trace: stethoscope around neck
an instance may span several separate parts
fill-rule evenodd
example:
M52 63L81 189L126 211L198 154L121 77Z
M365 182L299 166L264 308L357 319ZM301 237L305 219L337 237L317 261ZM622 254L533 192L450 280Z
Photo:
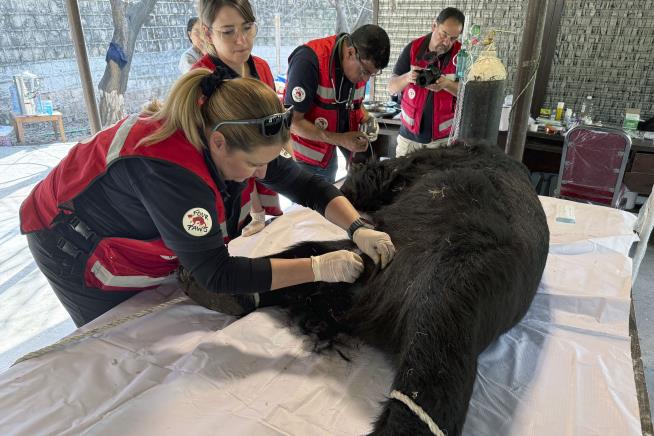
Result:
M330 56L328 68L330 72L328 72L330 81L334 92L334 102L337 104L346 104L348 110L352 110L355 90L354 83L351 88L346 100L339 101L338 97L340 97L344 78L344 74L342 75L338 94L336 93L336 89L334 79L332 75L332 70L334 55L340 56L340 48L344 40L350 38L349 34L345 34L338 38L335 46L334 51Z

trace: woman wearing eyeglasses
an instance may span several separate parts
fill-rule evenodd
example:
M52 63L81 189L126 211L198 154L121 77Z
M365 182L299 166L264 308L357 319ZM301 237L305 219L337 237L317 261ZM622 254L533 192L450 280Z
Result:
M261 80L275 90L274 80L268 63L263 59L251 54L258 28L252 7L248 0L200 0L198 4L201 19L204 25L205 37L208 53L197 62L194 67L204 67L212 70L218 66L224 67L231 78L240 77L248 77ZM283 214L279 205L279 198L276 193L260 183L256 183L252 197L253 205L250 215L252 220L243 231L243 236L249 236L258 232L265 227L265 214L277 216Z
M254 259L230 256L225 244L240 233L249 209L250 195L255 176L296 202L320 211L330 221L353 233L353 239L362 251L385 266L395 252L388 234L362 227L357 212L335 187L299 169L295 162L278 155L288 139L293 110L285 111L275 92L260 81L249 79L225 80L225 71L196 69L181 77L173 86L166 104L157 110L128 117L76 145L51 173L33 189L20 208L21 231L27 235L28 244L38 266L47 278L59 299L79 327L142 290L156 286L169 279L181 264L201 286L212 292L243 295L267 291L311 281L353 282L363 270L361 258L352 252L340 251L305 259Z
M200 0L198 6L207 44L207 54L196 63L195 67L204 67L212 69L218 66L225 67L232 77L249 77L258 79L269 85L274 91L274 82L270 68L266 61L251 54L258 28L252 7L248 0Z

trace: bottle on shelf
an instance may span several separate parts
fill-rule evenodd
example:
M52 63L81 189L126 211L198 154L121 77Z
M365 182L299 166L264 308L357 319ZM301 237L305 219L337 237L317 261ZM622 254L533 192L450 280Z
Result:
M556 107L555 118L556 121L563 121L565 104L564 102L558 102Z
M50 94L44 94L44 98L42 102L43 113L48 115L52 115L53 113L53 103Z
M582 105L580 113L580 119L582 124L589 125L593 123L593 100L592 96L587 96Z

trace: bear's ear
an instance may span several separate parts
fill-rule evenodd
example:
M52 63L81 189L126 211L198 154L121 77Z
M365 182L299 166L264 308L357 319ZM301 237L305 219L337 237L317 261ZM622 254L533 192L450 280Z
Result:
M396 165L392 165L389 161L388 163L384 162L387 165L380 165L379 172L378 176L379 180L380 191L385 192L390 191L395 192L398 185L404 186L406 182L402 168Z

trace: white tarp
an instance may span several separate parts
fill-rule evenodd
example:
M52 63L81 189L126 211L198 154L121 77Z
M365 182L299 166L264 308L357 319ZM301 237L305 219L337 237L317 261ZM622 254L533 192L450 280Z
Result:
M308 338L301 336L279 309L267 308L237 320L205 309L186 301L13 367L0 376L0 434L5 435L114 435L360 435L369 431L392 381L393 369L378 352L356 341L350 353L351 363L335 355L314 355ZM575 204L576 225L554 222L557 204L574 204L542 197L552 234L550 254L540 289L525 319L483 353L464 431L465 435L640 435L640 424L628 330L632 263L626 254L633 240L634 215L607 208ZM258 236L232 241L229 249L235 254L266 255L301 239L334 239L346 235L313 212L300 208L275 221ZM82 329L86 330L180 295L174 283L138 295Z

